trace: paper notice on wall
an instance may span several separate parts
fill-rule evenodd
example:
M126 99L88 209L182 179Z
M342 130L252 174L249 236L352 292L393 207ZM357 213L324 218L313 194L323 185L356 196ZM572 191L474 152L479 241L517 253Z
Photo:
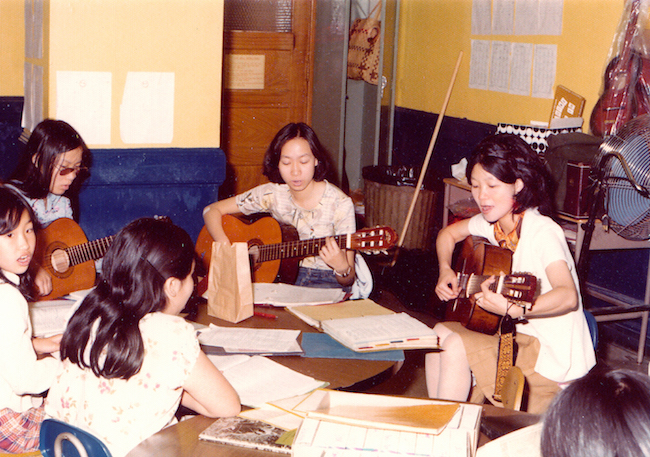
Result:
M529 43L513 43L512 51L510 77L509 92L510 94L529 96L531 91L531 78L533 55L533 45Z
M111 90L112 74L108 72L57 71L56 76L57 85L56 98L56 117L67 122L75 128L84 139L87 144L110 144L111 136Z
M171 72L128 72L120 111L120 136L125 143L135 144L150 143L162 143L167 144L172 142L174 127L174 100L175 74Z
M469 88L488 90L490 44L490 40L472 40L471 45L470 71L469 84Z
M489 90L503 92L508 92L509 84L510 59L511 53L512 43L500 41L493 41L491 47L490 63L489 86Z
M532 96L535 97L553 99L554 95L554 87L556 70L557 52L557 45L535 45L534 50L533 68L532 89Z
M472 5L471 33L474 35L487 35L491 34L492 27L491 20L492 0L473 0Z
M515 0L493 0L492 12L493 10L492 19L492 34L499 35L512 35L514 28Z

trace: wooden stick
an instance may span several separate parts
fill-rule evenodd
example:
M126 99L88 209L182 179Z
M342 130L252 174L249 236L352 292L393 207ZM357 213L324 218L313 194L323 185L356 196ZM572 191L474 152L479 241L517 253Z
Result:
M459 54L455 68L440 112L438 116L437 121L429 146L420 174L410 206L407 215L404 227L397 244L397 252L402 245L404 241L409 224L412 217L417 199L419 195L421 186L424 179L433 150L447 106L449 102L454 83L462 60L463 53L462 50Z

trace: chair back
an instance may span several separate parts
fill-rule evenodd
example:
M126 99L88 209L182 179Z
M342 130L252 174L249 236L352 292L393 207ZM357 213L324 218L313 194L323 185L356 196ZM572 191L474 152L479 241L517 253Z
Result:
M512 366L507 373L502 389L502 401L504 408L520 411L523 395L525 380L524 374L520 368L516 366Z
M54 419L45 419L41 426L40 433L40 441L39 448L43 457L111 457L111 453L103 442L93 435L79 428Z
M595 316L591 312L583 308L586 319L590 333L594 349L597 350L598 342L598 325Z

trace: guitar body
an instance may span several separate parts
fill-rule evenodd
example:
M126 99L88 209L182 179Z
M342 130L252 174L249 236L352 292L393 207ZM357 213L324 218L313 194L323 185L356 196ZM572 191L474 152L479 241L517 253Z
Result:
M61 297L75 291L93 287L96 277L95 262L86 262L71 266L65 272L58 272L52 267L51 254L56 251L88 242L84 232L74 220L67 218L61 218L54 221L37 235L37 243L34 257L39 265L49 273L52 279L52 292L48 295L39 297L38 300L49 300Z
M253 218L224 215L222 221L223 228L231 242L246 242L249 248L249 252L258 246L295 241L299 239L296 229L292 226L280 223L269 215L257 215ZM251 261L252 281L265 283L280 282L293 284L297 276L300 258L288 258L261 262ZM196 251L203 262L206 273L209 269L213 240L204 225L199 235L196 244Z
M469 236L463 243L456 270L462 273L473 273L479 275L498 275L502 272L510 272L512 261L512 255L511 251L489 244L486 240ZM456 300L449 302L446 309L445 320L459 322L468 329L491 335L497 332L503 316L491 313L478 306L472 297L459 296Z

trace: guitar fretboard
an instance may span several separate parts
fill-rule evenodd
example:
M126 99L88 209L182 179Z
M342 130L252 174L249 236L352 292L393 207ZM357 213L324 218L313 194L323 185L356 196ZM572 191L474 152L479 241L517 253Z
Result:
M102 238L78 245L66 248L65 251L68 255L70 260L70 266L74 266L90 260L96 260L102 258L113 241L114 236L107 236L109 237Z
M317 238L319 239L302 240L259 246L259 256L258 258L260 262L299 257L305 257L317 255L320 249L325 243L326 238ZM349 235L337 235L332 237L341 249L349 249Z

